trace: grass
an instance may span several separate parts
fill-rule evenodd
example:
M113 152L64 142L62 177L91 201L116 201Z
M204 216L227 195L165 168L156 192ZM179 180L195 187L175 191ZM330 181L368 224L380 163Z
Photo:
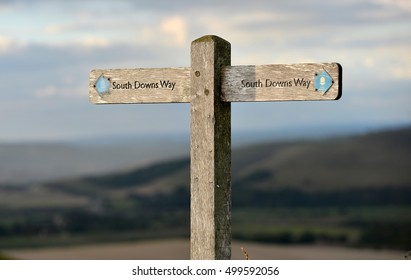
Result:
M290 225L270 226L269 227L261 225L259 226L238 226L233 229L233 237L237 239L248 240L252 240L270 243L280 243L287 244L291 243L298 244L327 243L350 244L357 242L360 235L360 230L354 228L344 227L327 227Z
M61 204L54 208L38 207L43 198L43 191L52 191L48 188L33 191L32 202L27 198L22 204L32 203L33 208L24 210L10 206L2 205L0 211L0 235L0 248L22 247L65 246L77 244L124 241L166 237L187 237L189 233L189 219L188 212L189 206L181 203L188 201L188 192L175 192L171 195L157 196L141 199L137 197L127 199L120 196L101 199L106 212L95 213L85 208L67 209L67 207L77 205L70 200L59 200L57 196L48 200L52 205ZM343 245L354 245L363 243L367 246L373 246L377 241L388 248L392 243L396 246L409 244L410 237L401 237L409 232L411 221L411 206L406 205L398 206L387 205L385 206L309 207L233 208L232 219L233 238L275 243L297 243L301 244L318 243L327 243ZM393 227L397 228L398 235L387 234ZM376 240L370 238L376 229L380 239ZM5 199L0 191L0 201ZM55 220L65 221L62 225ZM392 240L401 240L396 243Z
M233 210L233 224L261 224L265 225L270 224L279 224L301 222L307 223L308 222L319 225L323 223L330 224L339 224L353 220L360 220L366 222L378 221L383 222L388 221L411 222L411 215L407 214L411 212L411 206L364 206L360 207L313 207L291 208L266 208L268 209L252 208L246 209L242 208Z
M351 208L347 209L347 214L351 220L355 219L356 220L360 220L370 222L378 221L379 222L411 222L411 215L408 215L408 213L411 213L411 206L386 206L382 207L359 207Z
M68 247L76 245L105 244L105 243L138 241L163 239L168 238L182 238L180 237L188 238L187 231L180 229L169 229L171 230L135 232L137 231L117 232L108 231L83 234L50 235L26 236L21 236L2 238L0 240L0 247L4 249L17 248L35 248L58 247ZM0 253L0 260L1 258L1 251Z
M53 207L82 207L86 206L88 202L86 198L68 194L60 192L54 192L47 190L43 188L34 188L22 193L21 191L5 190L0 190L0 204L3 208L14 209L42 208Z
M13 260L13 258L8 257L8 256L1 252L0 253L0 260Z
M252 240L269 243L280 243L284 244L297 243L303 244L318 243L328 243L355 246L364 242L364 236L368 236L372 225L377 224L382 235L391 224L398 225L400 231L405 231L401 226L411 223L411 216L406 214L411 212L411 206L363 206L361 207L347 207L343 208L337 207L290 208L245 209L234 209L233 214L233 237L238 239L247 240ZM392 240L385 240L387 246L395 245Z

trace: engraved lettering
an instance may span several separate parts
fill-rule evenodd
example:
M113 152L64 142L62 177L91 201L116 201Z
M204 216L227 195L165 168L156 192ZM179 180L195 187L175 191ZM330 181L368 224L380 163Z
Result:
M124 83L118 83L114 81L113 81L112 85L112 89L130 89L132 88L132 84L130 82Z
M176 83L177 82L172 82L168 80L160 80L160 82L159 82L162 88L167 88L173 90L174 90Z
M243 88L252 88L263 87L263 84L259 78L257 81L249 81L241 80L241 83Z
M308 89L311 82L312 81L308 81L303 78L299 79L301 78L296 79L298 78L294 78L294 82L295 86L303 86L307 88Z
M148 82L142 83L144 82L135 81L134 86L135 89L146 89L144 88L150 89L154 89L159 88L159 83L151 82L152 83Z
M266 79L265 86L268 87L278 87L282 88L287 87L292 87L292 82L291 80L287 81L273 81L269 79Z

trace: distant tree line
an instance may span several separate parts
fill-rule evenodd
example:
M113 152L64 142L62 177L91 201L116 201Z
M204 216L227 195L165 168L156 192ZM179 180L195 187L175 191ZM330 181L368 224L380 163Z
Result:
M366 206L411 205L411 188L407 187L399 188L388 187L380 188L352 188L339 190L319 191L307 191L294 187L284 187L275 189L265 190L248 188L239 186L233 187L233 207L324 207L341 207Z
M21 210L17 212L12 211L0 213L0 246L4 245L8 237L56 236L63 234L75 234L91 235L97 233L106 232L114 234L124 232L166 232L179 227L186 236L189 232L190 194L188 185L173 188L173 192L146 196L134 194L128 196L124 201L117 204L108 199L102 202L99 209L87 208L64 208ZM259 209L270 208L325 207L354 207L402 205L407 206L411 205L411 190L407 188L380 188L352 189L309 192L293 187L267 190L247 188L243 186L233 185L233 210L245 208L252 208ZM346 225L361 229L361 233L358 245L379 247L380 246L411 248L411 222L392 221L366 222L346 221ZM260 232L249 234L236 231L233 238L252 240L263 242L288 243L313 243L317 242L340 243L345 243L348 237L343 234L339 235L326 235L309 231L305 231L297 235L287 231L271 234ZM7 218L7 222L3 222L2 215Z

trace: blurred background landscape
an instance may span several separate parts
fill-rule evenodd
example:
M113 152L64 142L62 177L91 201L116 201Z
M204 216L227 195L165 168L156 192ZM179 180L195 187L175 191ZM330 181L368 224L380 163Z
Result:
M235 241L288 245L333 245L360 248L391 249L407 252L411 244L411 161L411 126L356 135L298 140L282 140L241 145L233 150L233 237ZM187 144L183 137L181 141L174 140L174 152L181 151L182 156L146 164L140 150L130 148L132 143L113 144L98 147L75 144L58 145L54 144L32 145L0 145L0 154L9 162L22 161L36 177L27 172L27 177L20 176L14 183L9 174L24 172L7 164L9 172L2 174L0 189L0 247L7 250L26 248L169 239L189 239L189 211L190 207L189 180L189 161ZM134 168L123 154L134 154L144 162ZM83 175L84 169L77 166L85 163L93 167L96 175ZM100 162L109 160L112 165L127 167L113 171L107 171L108 167ZM149 157L167 153L153 148ZM162 146L160 140L140 147ZM116 151L115 155L103 151ZM97 174L98 167L102 170L101 174Z
M190 66L190 42L206 34L216 34L232 43L232 65L314 62L339 62L343 67L343 95L339 101L325 102L232 103L233 258L243 258L238 246L245 246L252 258L283 258L402 259L411 248L411 51L411 4L401 0L329 1L238 1L234 2L208 1L203 3L188 1L26 1L0 0L0 201L0 258L132 258L189 258L189 104L96 106L88 103L88 77L90 69L103 68L175 67Z

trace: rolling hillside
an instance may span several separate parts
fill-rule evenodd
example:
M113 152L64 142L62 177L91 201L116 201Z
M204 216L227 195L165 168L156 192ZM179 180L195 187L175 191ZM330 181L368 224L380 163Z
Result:
M291 186L311 190L323 190L339 188L359 187L396 187L411 186L411 128L401 130L376 133L361 136L346 138L327 139L319 141L297 141L293 143L277 143L262 145L238 151L233 152L233 171L236 181L241 183L250 182L254 188L272 188L284 186Z
M411 127L353 137L268 143L245 147L233 150L233 238L274 243L318 243L394 248L408 250L411 246L411 188ZM187 237L189 233L189 211L190 207L189 178L189 158L182 158L101 175L88 176L32 184L10 185L0 185L0 247L50 246L55 245L171 237Z
M269 143L246 147L241 149L234 150L232 154L233 162L232 172L233 176L233 188L237 187L268 190L290 187L310 191L322 191L352 188L379 188L388 187L395 188L402 187L411 188L411 128L382 132L354 137L304 141ZM92 176L71 180L53 182L51 185L71 188L75 185L98 190L103 189L123 191L127 189L133 192L141 194L155 194L159 192L171 192L177 187L189 185L189 158L183 158L144 167L100 176Z
M171 141L165 142L161 140L137 140L123 144L119 143L105 143L103 138L100 142L83 144L47 143L0 143L0 184L20 184L46 181L66 178L83 176L87 174L101 174L122 168L127 168L141 166L154 162L171 158L179 157L187 154L189 150L188 144L183 141Z

